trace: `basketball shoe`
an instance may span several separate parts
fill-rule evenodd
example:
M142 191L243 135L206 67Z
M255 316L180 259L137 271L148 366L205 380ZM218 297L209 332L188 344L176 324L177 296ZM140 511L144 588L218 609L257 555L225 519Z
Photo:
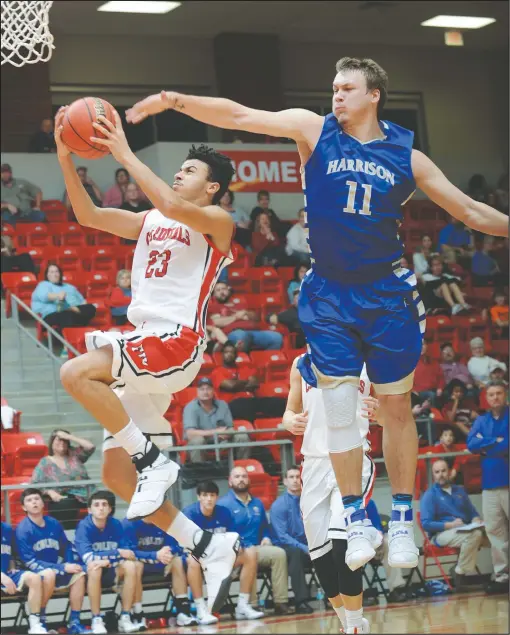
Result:
M382 535L372 524L370 520L366 517L366 510L363 508L356 510L352 507L345 510L345 516L347 523L347 547L345 561L351 570L354 571L363 566L375 556L375 550L379 547L382 542Z
M391 567L402 568L414 568L418 566L419 551L415 544L414 537L414 526L412 518L412 509L407 506L394 505L392 508L392 519L389 524L388 535L388 562Z
M346 635L353 634L369 634L370 632L370 626L368 621L366 618L362 618L362 626L360 627L350 627L346 629L343 631Z

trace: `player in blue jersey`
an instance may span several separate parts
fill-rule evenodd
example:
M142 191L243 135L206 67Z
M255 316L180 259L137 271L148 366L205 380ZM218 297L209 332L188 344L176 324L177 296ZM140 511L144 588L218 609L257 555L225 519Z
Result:
M220 490L214 481L204 481L197 486L197 501L184 509L183 513L200 527L213 533L221 533L235 531L235 523L232 512L228 508L217 504ZM264 612L253 609L249 602L251 590L256 580L257 572L257 553L255 547L248 547L241 550L235 563L235 567L241 566L239 583L240 583L238 604L235 611L236 620L255 620L264 617ZM197 609L197 615L201 625L211 624L217 622L217 618L206 611L205 603L202 597L202 576L199 565L188 558L188 578Z
M93 634L104 635L107 631L100 612L102 586L114 586L119 579L123 578L121 597L121 613L118 625L119 632L132 633L139 630L139 626L132 622L130 614L133 606L137 576L144 566L135 561L135 554L131 549L120 521L111 515L116 501L114 495L109 490L98 490L89 497L88 504L89 515L78 523L75 536L75 547L87 570L87 589L91 608L92 618L91 628Z
M14 537L12 527L5 522L1 522L1 588L2 594L13 595L28 588L28 596L27 601L29 612L28 618L29 622L29 635L36 634L44 634L48 632L40 620L40 615L42 595L43 590L42 585L42 576L34 573L13 568L14 558L13 549Z
M44 504L42 492L35 488L27 488L22 492L21 503L26 516L16 528L15 532L16 548L19 558L29 570L41 576L43 580L43 588L41 604L41 622L46 627L45 611L48 602L55 590L69 589L69 596L71 611L68 632L75 634L85 633L85 628L79 620L85 592L85 574L72 544L68 539L60 522L50 516L44 516Z
M348 547L345 560L351 569L359 568L376 554L364 530L367 521L361 498L362 444L355 417L358 380L364 362L380 403L379 421L384 425L384 454L394 497L389 532L389 565L412 568L418 565L418 551L413 541L412 498L417 456L417 435L410 400L414 371L419 358L425 322L424 309L417 292L415 275L399 266L403 248L396 227L402 219L402 206L418 188L458 220L478 231L497 236L508 236L508 218L488 205L475 201L454 186L434 163L422 153L412 148L414 133L380 118L387 94L388 80L386 72L371 59L343 58L337 62L332 87L332 112L325 117L300 108L273 112L252 109L226 99L183 95L165 91L142 100L127 111L127 122L137 123L166 109L175 109L207 124L223 128L294 139L300 152L312 265L302 284L297 311L310 349L298 367L307 384L323 389L323 398L328 418L328 446L337 481L343 496L348 524Z
M171 575L172 583L172 590L175 600L177 616L177 626L194 626L198 624L197 620L191 613L191 608L187 592L188 584L183 559L184 551L173 538L151 523L142 520L130 521L126 519L121 522L128 545L135 555L136 559L143 565L139 571L134 599L133 620L141 627L146 627L146 622L143 612L142 598L143 594L143 576L147 574L156 574L166 577Z

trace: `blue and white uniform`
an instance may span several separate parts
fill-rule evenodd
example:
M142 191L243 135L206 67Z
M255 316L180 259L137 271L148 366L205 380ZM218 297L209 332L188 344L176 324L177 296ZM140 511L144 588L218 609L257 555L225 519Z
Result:
M144 522L143 520L130 521L126 519L122 521L122 527L125 534L126 548L131 549L135 554L137 560L144 563L144 573L159 573L166 576L170 571L174 560L169 565L165 565L158 560L157 553L160 549L166 546L170 547L174 557L180 557L184 554L183 550L174 538L170 536L153 524Z
M14 560L14 555L13 551L14 543L14 533L11 526L1 521L1 572L7 575L14 583L18 591L21 591L24 585L24 578L28 572L11 568L11 564ZM5 587L2 584L1 588L3 592Z
M359 377L365 362L370 380L381 393L381 385L399 382L413 373L420 356L422 339L425 328L425 310L418 293L416 277L411 271L400 267L403 246L398 235L398 227L402 219L402 206L412 195L416 188L411 167L413 133L393 123L380 121L385 138L363 143L343 131L333 113L325 117L320 138L302 173L312 266L302 282L298 306L299 317L308 343L308 353L300 361L298 367L305 381L312 387L327 387L328 378Z

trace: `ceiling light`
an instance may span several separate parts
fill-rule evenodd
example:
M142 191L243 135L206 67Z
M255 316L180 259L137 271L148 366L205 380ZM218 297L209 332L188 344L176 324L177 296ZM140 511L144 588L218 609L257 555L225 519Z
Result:
M127 13L148 14L162 14L167 13L175 9L181 5L181 2L163 1L126 1L123 0L119 1L109 1L97 8L98 11L109 12Z
M497 21L493 18L462 16L439 15L421 23L422 26L449 28L470 29L478 29Z

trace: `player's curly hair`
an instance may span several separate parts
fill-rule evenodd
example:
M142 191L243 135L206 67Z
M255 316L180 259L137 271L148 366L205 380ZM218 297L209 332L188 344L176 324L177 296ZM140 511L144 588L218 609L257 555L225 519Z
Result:
M388 89L388 76L385 70L378 64L370 58L362 58L342 57L336 64L336 72L349 71L360 71L365 77L368 90L379 89L380 96L377 108L377 115L380 120L386 102Z
M211 147L201 144L198 148L192 145L186 160L196 159L201 161L209 166L208 181L219 183L220 187L213 197L212 203L217 204L228 189L235 172L231 159L227 156L218 152Z

